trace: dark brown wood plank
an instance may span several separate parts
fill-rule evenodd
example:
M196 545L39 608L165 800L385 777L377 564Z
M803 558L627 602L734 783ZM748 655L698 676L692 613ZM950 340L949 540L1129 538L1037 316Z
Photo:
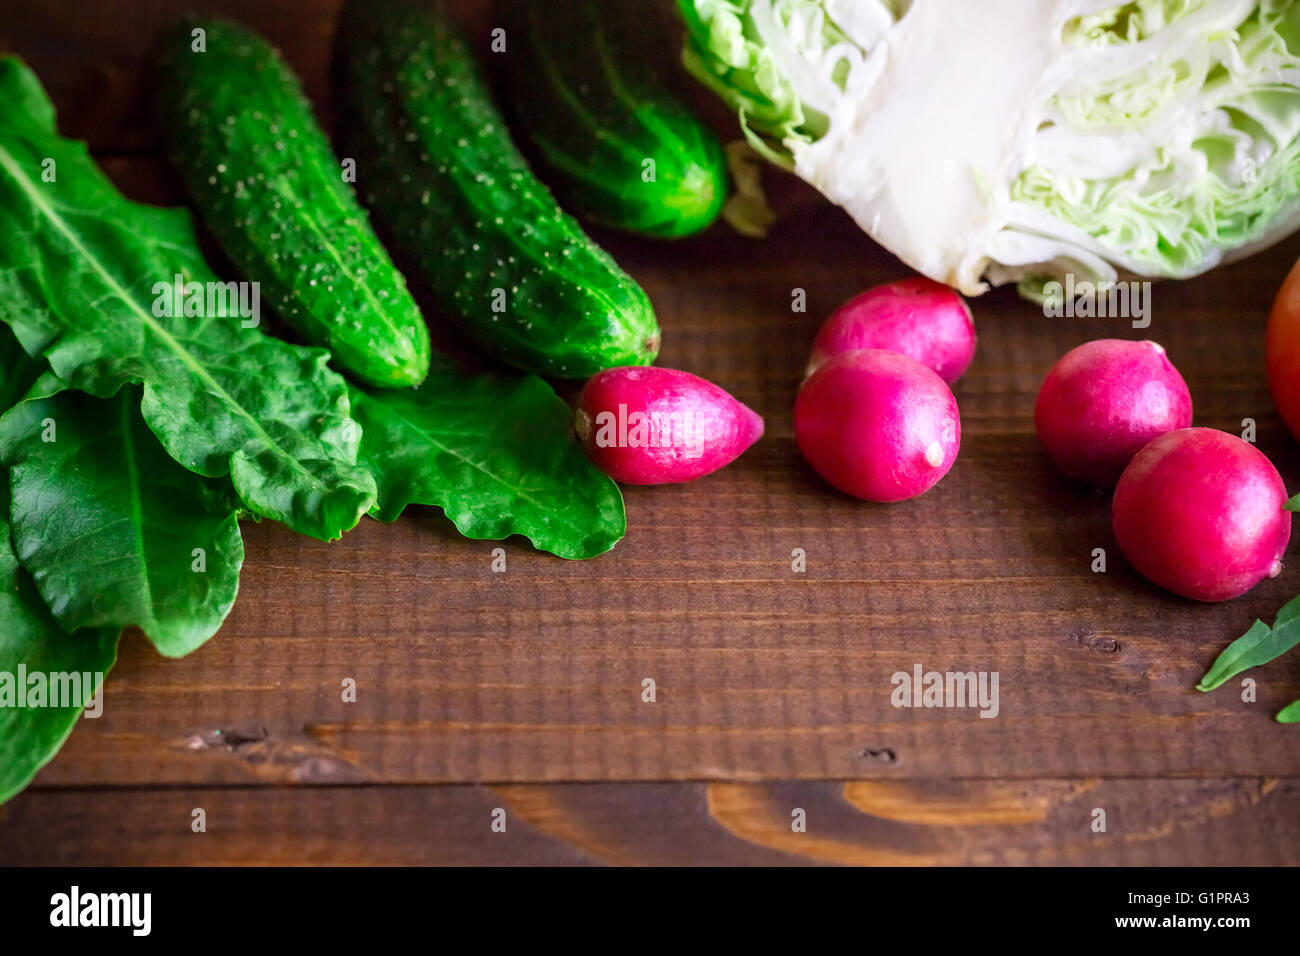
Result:
M24 795L0 811L0 863L88 865L193 864L429 864L808 865L1189 865L1295 864L1300 861L1300 782L1262 779L1180 780L1038 780L1020 781L718 783L306 788L298 791L196 788L57 792ZM206 812L206 833L190 830L196 807ZM504 812L505 832L491 829L496 810ZM791 828L797 810L803 810L805 833ZM1093 831L1098 809L1105 811L1105 832Z
M85 722L32 790L0 810L0 862L869 862L1296 863L1300 734L1270 718L1300 692L1300 654L1258 671L1258 703L1243 703L1235 686L1202 696L1192 686L1229 639L1300 590L1295 566L1236 602L1205 607L1165 595L1136 578L1113 547L1106 497L1059 479L1036 446L1032 401L1046 368L1068 348L1091 337L1150 337L1162 342L1191 385L1199 424L1238 430L1248 417L1291 488L1300 490L1300 451L1276 418L1262 374L1263 319L1300 239L1192 282L1156 286L1152 328L1138 332L1120 320L1048 319L1005 289L975 301L981 352L960 388L964 451L949 478L920 500L887 507L854 502L827 489L802 464L793 441L790 409L813 331L834 305L863 288L907 273L839 212L787 177L768 175L781 219L768 242L752 243L723 229L671 245L595 232L652 295L665 329L662 363L711 377L767 416L768 437L734 467L691 486L627 490L630 536L610 556L569 565L509 541L507 573L490 572L491 543L462 541L436 512L423 508L389 528L368 522L335 546L304 540L270 524L245 526L249 558L239 605L221 635L189 659L165 662L131 636L108 688L104 718ZM117 4L21 2L0 21L0 47L26 56L53 90L65 129L103 154L152 151L145 58L152 32L177 10L164 0ZM206 2L193 5L246 19L279 42L328 116L324 68L335 2ZM916 665L1000 672L1001 714L893 709L889 675ZM154 157L108 161L126 192L149 202L178 202L175 185ZM524 823L500 838L488 832L486 813L501 804ZM1116 807L1109 836L1094 836L1086 827L1092 806ZM789 833L789 807L810 809L810 834ZM188 833L191 807L209 809L210 833ZM1092 548L1108 549L1109 573L1090 573ZM340 701L342 678L359 680L357 703ZM642 678L657 680L658 702L641 703ZM794 547L808 551L807 573L790 570ZM546 784L550 781L692 781L688 783ZM792 290L806 290L808 312L791 313Z
M507 781L1182 774L1295 776L1300 769L1300 736L1270 717L1300 692L1300 656L1258 671L1259 702L1243 704L1233 686L1205 696L1191 688L1223 644L1300 589L1294 568L1233 603L1206 607L1166 595L1135 577L1114 549L1105 497L1059 478L1036 446L1031 409L1038 381L1058 354L1089 337L1151 335L1164 343L1193 388L1198 423L1236 429L1245 416L1259 420L1260 445L1300 487L1300 455L1273 412L1263 377L1261 331L1274 283L1300 248L1297 241L1193 282L1157 286L1153 326L1142 334L1115 320L1051 320L1003 290L976 301L981 353L960 387L965 447L952 474L926 497L894 506L863 505L830 491L803 465L794 446L790 410L807 346L821 316L856 289L902 273L895 263L810 193L776 179L788 217L761 246L719 230L673 246L604 236L654 298L666 330L663 362L716 379L768 417L769 436L734 467L691 486L627 489L630 535L613 553L587 563L565 563L509 541L507 573L490 572L491 544L462 541L434 510L420 508L391 528L368 521L338 545L312 543L271 524L245 525L249 556L240 603L220 636L186 661L162 661L137 640L127 640L102 720L86 722L40 781L52 784L174 784L361 780L404 783ZM892 708L890 676L919 664L928 669L997 670L1001 681L1001 715ZM158 202L174 197L157 164L115 160L108 167L125 189ZM252 751L194 744L222 730L264 737ZM357 704L342 704L337 688L346 676L361 684ZM809 313L791 314L790 289L807 289ZM1108 549L1109 573L1090 572L1092 548ZM796 546L808 552L808 572L792 573L789 555ZM660 686L656 704L639 699L646 676Z

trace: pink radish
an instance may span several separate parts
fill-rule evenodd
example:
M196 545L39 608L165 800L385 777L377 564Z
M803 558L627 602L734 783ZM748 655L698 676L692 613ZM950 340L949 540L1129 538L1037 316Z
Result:
M1113 498L1113 527L1120 548L1130 563L1150 581L1174 593L1205 602L1223 601L1245 593L1261 580L1279 574L1291 531L1291 513L1282 509L1288 497L1278 471L1260 451L1235 435L1208 428L1186 428L1160 435L1140 450L1123 472Z
M823 325L816 338L806 374L810 375L829 358L849 351L879 349L896 352L912 358L934 371L950 385L962 376L973 359L976 343L974 323L970 310L960 295L947 286L924 277L899 281L869 289L840 306Z
M665 368L633 366L608 369L592 377L583 387L577 401L575 428L593 463L619 482L639 485L691 481L730 464L761 437L765 428L761 417L718 386L690 373Z
M1064 473L1102 487L1112 487L1136 452L1157 436L1192 424L1192 401L1187 385L1157 342L1107 339L1088 342L1068 352L1050 370L1040 390L1035 409L1036 428L1044 449Z
M957 455L960 442L960 424L957 403L950 389L936 373L905 355L882 350L865 350L840 354L823 363L802 385L796 401L794 419L796 440L803 455L816 472L836 488L860 498L880 502L892 502L914 497L928 490L947 473Z

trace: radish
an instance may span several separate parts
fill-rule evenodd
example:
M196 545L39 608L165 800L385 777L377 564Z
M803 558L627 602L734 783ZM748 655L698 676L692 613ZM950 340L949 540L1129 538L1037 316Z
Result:
M958 454L960 439L960 423L957 403L950 389L935 372L905 355L883 350L845 352L826 361L804 382L797 396L794 415L795 435L802 454L815 471L836 488L862 499L888 503L914 497L928 490L946 474Z
M1278 575L1291 530L1291 513L1282 509L1288 497L1278 471L1260 451L1235 435L1209 428L1185 428L1160 435L1140 450L1123 472L1113 498L1113 528L1122 553L1143 576L1169 591L1204 602L1222 601L1245 593L1262 579Z
M845 303L824 323L815 340L806 375L810 375L829 358L849 351L879 349L896 352L912 358L934 371L950 385L962 376L973 359L976 343L972 314L961 296L947 286L924 277L899 281L869 289Z
M578 397L574 427L592 462L620 483L640 485L692 481L731 463L760 438L765 428L762 418L716 385L687 372L657 367L632 366L607 369L587 381Z
M1158 343L1109 339L1090 341L1068 352L1052 368L1041 386L1034 412L1039 440L1058 467L1068 475L1102 487L1113 487L1127 464L1144 445L1161 434L1189 426L1192 421L1192 401L1187 385Z

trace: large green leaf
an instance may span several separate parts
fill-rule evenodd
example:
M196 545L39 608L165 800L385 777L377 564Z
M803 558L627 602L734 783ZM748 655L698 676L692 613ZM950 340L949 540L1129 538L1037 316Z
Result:
M625 513L618 485L591 465L572 435L570 410L547 383L535 376L469 375L437 367L418 390L353 392L354 413L364 428L360 460L373 471L380 491L376 518L394 521L410 503L440 506L465 537L493 540L520 533L539 548L567 558L588 558L610 550L625 533Z
M191 471L211 478L229 474L239 496L253 513L282 521L301 533L330 540L353 526L374 502L374 481L355 463L359 433L350 417L346 383L326 367L327 352L284 344L231 316L170 316L155 308L159 283L218 281L201 257L188 213L139 205L124 198L95 165L83 144L59 138L50 128L51 108L36 78L14 58L2 58L0 66L0 242L0 320L10 325L29 354L45 356L61 383L101 398L113 397L127 383L143 384L143 417L172 458Z
M93 626L140 627L163 655L177 657L190 653L216 632L235 603L244 550L228 482L200 477L173 462L141 419L139 387L129 386L112 399L100 400L73 391L41 398L61 388L48 374L33 388L33 395L0 419L0 456L10 468L13 547L60 625L70 631Z
M114 628L95 628L68 635L48 612L29 576L21 568L11 546L7 516L9 499L7 482L0 471L0 683L7 679L16 685L21 669L27 674L63 674L92 675L88 686L81 684L82 698L75 706L35 707L0 706L0 803L19 792L57 752L71 732L89 696L98 691L102 678L114 664L119 631Z

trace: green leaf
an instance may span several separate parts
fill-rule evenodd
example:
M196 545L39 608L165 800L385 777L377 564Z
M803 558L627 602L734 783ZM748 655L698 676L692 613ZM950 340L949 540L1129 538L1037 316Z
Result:
M625 513L618 485L591 465L571 432L571 410L544 381L534 376L484 374L473 376L436 368L419 390L373 391L353 390L353 409L364 429L360 459L376 476L380 495L375 517L393 522L409 504L439 505L467 538L498 539L517 533L525 536L538 548L568 558L588 558L609 550L625 533Z
M230 475L235 490L253 513L284 522L301 533L330 541L352 527L374 503L374 480L356 464L358 431L350 416L346 383L326 367L327 352L285 344L229 315L175 316L161 307L163 292L179 275L184 282L218 282L202 258L188 213L144 206L125 199L93 163L84 144L62 139L50 132L34 91L39 84L17 59L1 58L0 67L0 181L0 320L11 326L28 354L44 356L60 382L100 398L113 397L125 384L144 384L141 412L173 460L207 478Z
M1276 720L1281 723L1300 723L1300 699L1293 702L1281 710L1276 716Z
M1231 644L1222 652L1197 686L1199 691L1211 691L1245 670L1268 663L1300 643L1300 596L1289 602L1279 611L1272 629L1258 619L1246 633Z
M7 326L0 324L0 414L11 408L22 399L41 374L41 366L24 352L11 331Z
M1284 510L1293 511L1300 511L1300 494L1297 494L1284 503L1283 508Z
M32 396L0 419L0 456L11 469L13 546L58 622L69 632L85 627L140 627L163 655L176 658L194 651L217 631L235 603L244 550L228 482L200 477L172 461L140 417L140 388L130 385L112 399L98 400L73 391L46 398L62 387L48 374L35 386Z
M3 85L9 98L4 120L8 124L27 124L38 131L54 135L56 129L55 108L36 76L15 59L6 58L0 61L0 72L5 74Z
M115 661L119 630L112 628L95 628L68 635L48 612L29 576L21 568L11 546L7 519L9 495L7 482L0 471L0 703L5 704L6 680L10 694L26 689L16 686L21 668L28 674L90 674L89 687L82 685L80 698L75 706L35 707L0 706L0 804L22 790L42 767L52 759L71 732L83 708Z

